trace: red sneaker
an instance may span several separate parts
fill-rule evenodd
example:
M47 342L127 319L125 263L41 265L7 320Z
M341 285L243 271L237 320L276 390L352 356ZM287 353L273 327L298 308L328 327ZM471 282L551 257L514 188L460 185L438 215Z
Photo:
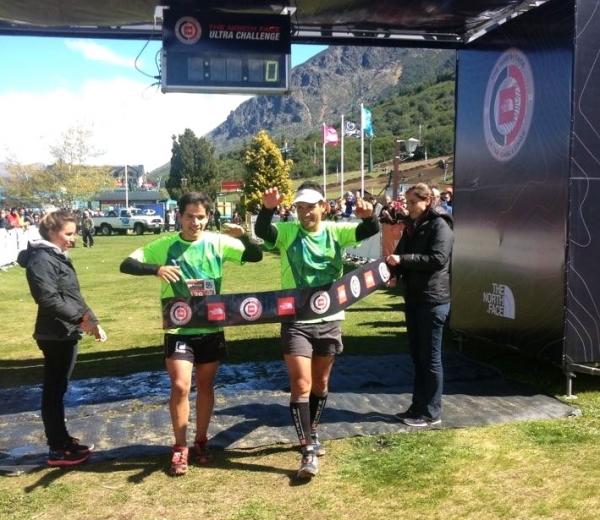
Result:
M211 457L207 445L207 437L202 440L196 440L193 445L194 459L195 463L200 465L204 465L211 462Z
M181 476L186 474L188 470L188 449L186 446L182 446L174 445L172 449L172 453L171 464L169 473L173 476Z

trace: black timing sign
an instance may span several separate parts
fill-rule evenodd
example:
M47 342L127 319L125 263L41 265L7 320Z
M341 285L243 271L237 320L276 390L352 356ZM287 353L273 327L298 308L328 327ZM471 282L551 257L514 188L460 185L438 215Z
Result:
M283 94L289 90L289 79L291 40L289 15L244 15L206 11L187 12L168 9L165 13L163 23L163 42L161 76L162 92L250 93L263 94Z

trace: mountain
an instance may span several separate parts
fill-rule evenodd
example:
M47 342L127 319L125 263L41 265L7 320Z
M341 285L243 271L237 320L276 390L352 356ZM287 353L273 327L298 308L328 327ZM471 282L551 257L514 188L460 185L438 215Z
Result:
M295 68L291 71L291 93L285 96L257 96L245 102L231 112L226 121L205 136L212 142L219 153L235 148L262 129L266 129L271 135L288 139L303 136L318 129L323 122L331 123L338 122L342 114L358 119L358 108L361 102L369 105L388 96L409 91L418 86L435 83L438 77L454 73L455 51L372 47L330 47Z

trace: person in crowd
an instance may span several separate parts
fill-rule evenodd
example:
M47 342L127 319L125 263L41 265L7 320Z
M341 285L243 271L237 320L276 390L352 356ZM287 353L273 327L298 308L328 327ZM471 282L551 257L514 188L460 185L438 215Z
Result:
M5 209L0 209L0 229L4 229L8 231L8 230L12 228L12 227L7 217L7 213Z
M10 229L19 229L22 227L20 221L18 213L17 208L11 208L10 212L9 213L6 217L10 225Z
M355 199L353 194L350 191L345 194L344 199L344 208L343 217L348 218L352 217L353 210L355 203Z
M170 209L166 211L165 216L165 231L171 231L174 229L175 221L175 214L173 209Z
M340 278L343 272L342 248L352 245L377 233L379 229L378 220L372 217L373 207L360 198L356 199L356 215L363 220L359 223L336 223L323 220L328 209L323 190L319 184L305 181L295 194L294 202L299 221L272 223L274 212L283 199L277 188L270 188L263 193L263 205L257 217L255 234L264 240L267 246L277 248L281 253L281 289L317 287L329 284ZM336 355L342 352L343 348L340 324L344 317L344 311L315 320L283 323L281 327L281 344L291 386L290 409L293 423L299 438L302 454L298 477L302 479L310 478L318 473L318 456L324 454L325 450L318 439L317 428L327 400L329 379Z
M51 466L70 466L80 464L89 458L93 446L86 446L70 435L65 424L64 396L77 355L77 346L83 332L94 336L98 340L104 340L105 336L96 317L82 296L75 270L67 254L68 249L72 247L76 239L76 217L67 211L59 210L46 215L39 223L41 240L30 242L27 249L19 253L18 264L25 268L31 294L37 305L38 309L33 336L44 356L44 368L42 398L42 418L49 450L47 463Z
M83 243L83 247L93 247L94 245L93 230L94 232L94 224L93 220L90 215L89 211L85 211L82 213L81 226L81 231Z
M279 209L279 213L280 221L285 222L287 222L291 220L291 215L290 208L286 205L282 204Z
M430 187L430 188L432 195L432 206L437 208L440 204L441 200L441 193L440 191L437 187L434 186Z
M396 213L394 205L391 196L386 196L383 198L381 211L379 213L379 222L383 224L389 224L391 225L396 223Z
M396 414L398 418L408 426L422 428L441 424L441 401L443 385L443 371L441 355L443 330L450 308L450 264L453 244L452 217L435 206L432 190L425 183L419 183L407 190L406 195L410 220L393 254L387 256L386 260L392 271L398 275L404 288L405 312L410 353L414 367L414 385L411 405L406 411Z
M234 213L232 217L232 223L236 225L242 225L242 220L240 215L238 211L234 211Z
M257 262L262 259L262 251L259 246L251 242L241 227L227 224L222 235L206 231L211 202L207 195L199 192L188 192L181 197L178 204L181 233L170 234L149 243L135 251L121 263L120 271L127 274L156 276L161 279L160 299L176 297L206 296L220 293L223 274L223 262L230 261L238 263ZM170 473L175 476L184 475L188 469L187 425L189 418L189 396L192 384L192 372L195 367L196 396L196 429L193 449L196 463L205 465L209 460L207 446L209 425L214 405L214 381L219 364L226 354L226 345L222 327L211 326L200 328L167 328L164 338L165 362L171 385L169 405L175 441L172 450Z
M220 212L217 207L216 204L214 210L213 215L214 223L216 231L219 232L221 229L221 216Z
M452 215L453 211L452 202L452 188L448 188L442 192L441 195L441 199L440 206L448 213Z

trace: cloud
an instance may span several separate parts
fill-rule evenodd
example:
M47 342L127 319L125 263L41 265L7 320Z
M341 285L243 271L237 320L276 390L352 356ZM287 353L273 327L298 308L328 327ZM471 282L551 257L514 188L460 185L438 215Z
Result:
M70 49L80 53L88 60L103 62L108 64L122 67L133 68L134 66L134 59L130 57L120 55L108 47L89 40L69 40L65 40L65 45ZM142 65L139 59L138 61L138 67Z
M147 172L167 162L171 155L171 136L181 134L188 127L201 137L224 121L230 112L249 97L240 95L192 94L162 94L154 88L148 90L148 84L124 78L114 78L109 80L92 80L84 82L79 90L55 89L43 94L20 92L14 92L0 95L0 111L2 118L0 129L0 162L9 157L22 163L44 162L49 164L52 160L49 152L50 146L60 142L61 134L71 127L81 125L93 131L93 146L105 154L87 162L94 164L143 164Z

